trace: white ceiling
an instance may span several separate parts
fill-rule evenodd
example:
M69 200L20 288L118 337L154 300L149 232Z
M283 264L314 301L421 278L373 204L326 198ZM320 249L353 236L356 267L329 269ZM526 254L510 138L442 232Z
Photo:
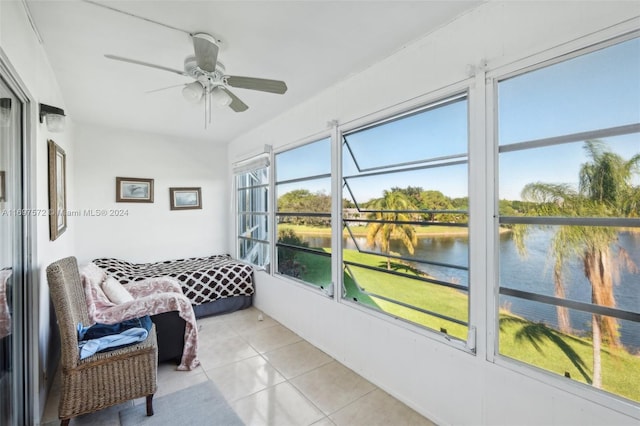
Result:
M184 100L178 87L152 93L146 91L190 82L190 78L155 69L106 59L103 54L112 54L182 70L184 58L194 50L189 34L82 1L43 1L27 0L28 5L63 94L67 114L77 121L225 143L317 94L325 88L358 72L396 52L404 46L452 20L481 2L475 1L302 1L99 1L104 5L190 32L206 32L221 40L219 59L226 67L227 74L285 80L289 89L284 96L235 88L234 93L250 106L246 112L236 113L228 108L213 107L212 125L205 129L204 104L193 105Z

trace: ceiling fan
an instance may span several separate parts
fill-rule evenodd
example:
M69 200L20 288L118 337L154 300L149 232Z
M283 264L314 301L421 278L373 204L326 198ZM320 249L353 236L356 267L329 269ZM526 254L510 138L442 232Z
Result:
M137 60L109 54L105 55L106 58L154 68L193 78L193 82L185 84L182 90L184 97L189 101L195 103L204 98L205 102L205 115L208 109L210 123L211 105L212 101L221 106L229 106L234 112L242 112L247 110L248 106L228 89L230 87L260 91L278 94L283 94L288 90L285 81L258 78L226 75L224 65L218 61L218 55L219 47L214 37L205 33L197 33L192 35L194 50L194 55L187 56L184 61L184 70L178 70Z

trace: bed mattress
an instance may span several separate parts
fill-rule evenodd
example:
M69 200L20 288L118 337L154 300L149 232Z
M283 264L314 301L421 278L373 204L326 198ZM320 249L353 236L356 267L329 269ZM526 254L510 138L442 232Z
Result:
M123 285L149 278L165 276L173 277L179 281L184 293L193 305L199 305L225 298L236 296L251 296L254 292L251 266L234 260L228 255L214 255L214 256L173 260L151 263L136 264L113 258L103 258L92 260L95 264L117 279Z

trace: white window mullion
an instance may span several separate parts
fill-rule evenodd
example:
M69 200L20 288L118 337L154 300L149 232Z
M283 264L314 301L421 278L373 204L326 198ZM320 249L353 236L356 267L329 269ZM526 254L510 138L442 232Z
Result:
M342 233L342 141L341 132L336 121L332 123L332 145L331 156L332 168L331 172L332 178L332 279L332 288L330 291L336 301L340 301L343 295L342 249L343 242Z
M486 183L484 196L486 220L485 233L486 242L484 248L487 255L484 274L486 282L485 289L486 313L485 311L486 330L485 351L487 360L493 362L498 349L498 311L497 307L498 299L498 267L499 249L496 236L498 228L498 194L497 190L498 170L497 158L498 153L497 134L497 115L496 111L497 83L493 78L487 79L485 73L485 112L486 132L485 147Z
M485 65L482 61L479 65L472 67L473 71L472 80L469 91L469 161L468 165L469 185L468 191L469 197L469 269L470 273L469 282L469 330L467 340L467 348L480 354L487 350L484 342L476 333L487 329L485 314L487 249L486 240L490 215L488 211L487 192L487 183L491 176L486 165L487 150L486 123Z
M269 148L269 157L271 166L268 182L269 180L268 199L268 218L270 241L270 266L269 273L273 276L276 270L277 254L276 242L277 240L277 228L275 212L277 204L275 185L275 177L277 172L276 168L275 155L274 151L270 145Z

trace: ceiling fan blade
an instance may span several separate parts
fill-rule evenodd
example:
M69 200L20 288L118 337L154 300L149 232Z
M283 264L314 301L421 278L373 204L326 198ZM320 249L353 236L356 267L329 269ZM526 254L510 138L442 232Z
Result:
M145 62L133 59L126 58L114 55L106 54L105 57L109 59L141 65L166 71L185 76L190 76L183 71L181 71L166 67Z
M166 87L151 90L144 92L147 93L152 93L166 90L177 87L186 85L183 83L184 84L173 85Z
M287 91L287 87L284 81L238 76L226 76L226 83L231 86L234 87L273 93L278 94L283 94Z
M192 36L196 60L198 67L207 72L214 72L216 67L218 52L219 49L213 37L204 33L197 33Z
M242 112L247 110L248 106L229 90L223 87L219 88L224 91L232 98L232 102L228 105L233 111L238 112Z

